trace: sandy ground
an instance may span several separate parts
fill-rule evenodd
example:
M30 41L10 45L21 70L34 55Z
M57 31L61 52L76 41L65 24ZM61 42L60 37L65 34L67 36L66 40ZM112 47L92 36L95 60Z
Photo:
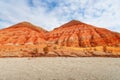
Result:
M51 58L45 57L47 58L0 58L0 80L120 80L120 58L91 58L93 57L87 58L89 57L85 58Z

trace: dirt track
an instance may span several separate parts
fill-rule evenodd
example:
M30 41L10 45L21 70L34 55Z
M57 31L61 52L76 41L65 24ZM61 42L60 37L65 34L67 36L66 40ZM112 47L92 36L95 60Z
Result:
M0 80L120 80L120 58L102 58L96 57L98 58L93 57L87 58L89 57L81 58L51 58L45 57L47 58L0 58Z

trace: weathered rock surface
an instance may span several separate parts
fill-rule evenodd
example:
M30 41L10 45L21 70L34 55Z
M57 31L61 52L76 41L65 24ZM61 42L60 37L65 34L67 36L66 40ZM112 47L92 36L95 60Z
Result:
M105 56L120 57L120 33L114 32L111 31L103 28L99 28L76 20L73 20L59 27L54 29L53 31L47 32L47 31L28 22L22 22L7 28L3 29L0 30L0 57L42 57L40 56L49 57L76 57L95 56Z
M99 46L114 46L120 44L120 34L118 33L113 32L109 30L102 28L100 28L87 24L84 23L76 20L73 20L57 28L50 32L49 31L48 37L49 38L47 38L49 42L57 44L61 46L76 47L84 47Z
M46 38L45 33L48 31L46 31L41 28L31 24L32 23L26 22L23 22L19 23L10 27L0 30L0 45L20 45L35 44L41 44L45 42L45 36Z

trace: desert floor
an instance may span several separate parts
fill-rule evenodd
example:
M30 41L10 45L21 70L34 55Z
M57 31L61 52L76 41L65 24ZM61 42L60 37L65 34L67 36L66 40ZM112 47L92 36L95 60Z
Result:
M120 80L120 58L106 58L92 57L74 58L70 58L66 57L60 58L58 57L54 58L44 57L46 58L40 57L38 58L0 58L0 80Z

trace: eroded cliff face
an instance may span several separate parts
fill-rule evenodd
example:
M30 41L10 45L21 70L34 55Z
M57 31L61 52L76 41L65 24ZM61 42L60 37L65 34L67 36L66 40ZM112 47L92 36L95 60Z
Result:
M49 32L28 22L22 22L14 25L7 28L3 29L0 30L0 57L34 57L47 56L45 57L52 56L52 57L59 56L63 56L63 57L67 56L72 57L91 56L105 56L120 57L120 33L114 32L111 31L103 28L99 28L76 20L73 20L59 27L54 29L54 30Z
M18 45L33 44L40 44L45 43L45 36L46 38L45 33L48 31L43 30L43 29L31 24L32 23L26 22L22 22L20 23L19 23L10 27L3 29L0 31L0 45Z
M112 46L120 44L120 34L113 32L109 30L103 28L99 28L91 25L86 24L82 22L74 20L71 21L57 28L50 32L49 32L47 40L50 42L57 44L61 46L76 47L84 47L99 46Z

